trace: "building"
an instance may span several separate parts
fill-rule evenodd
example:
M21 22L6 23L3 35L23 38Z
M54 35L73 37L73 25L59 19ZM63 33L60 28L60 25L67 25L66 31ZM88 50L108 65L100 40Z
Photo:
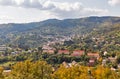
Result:
M75 57L84 55L85 53L85 51L81 50L77 50L73 51L74 52L70 55L72 56L76 56Z
M100 57L98 53L87 53L87 56L91 58L94 58L99 59L99 57Z
M78 66L79 65L76 61L72 61L72 63L69 63L63 62L62 65L67 68L74 66Z
M7 49L6 45L0 45L0 52L5 52Z
M111 62L116 62L117 57L108 57L108 60Z
M94 66L95 65L95 61L97 60L93 59L90 59L88 65L89 66Z
M102 66L105 66L107 61L109 61L107 59L103 59L102 62Z
M53 49L53 48L47 45L43 45L42 49L45 50L49 50Z

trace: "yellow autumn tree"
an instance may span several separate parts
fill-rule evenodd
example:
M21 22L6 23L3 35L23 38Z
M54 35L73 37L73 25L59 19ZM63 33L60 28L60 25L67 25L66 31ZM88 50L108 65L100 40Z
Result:
M33 75L31 74L32 70L31 72L32 64L29 60L28 60L24 62L20 62L14 65L11 72L11 79L33 79Z
M53 68L44 61L42 61L32 62L28 60L24 62L20 62L14 65L12 69L11 74L9 78L10 79L51 79L52 69Z
M96 68L93 72L94 78L97 79L120 79L118 75L115 71L113 71L109 68L101 66L100 66L96 67Z
M91 79L93 77L91 73L92 73L91 69L92 70L90 67L84 66L80 66L80 68L79 68L81 71L82 72L78 79Z
M4 68L0 67L0 79L3 79L4 78L3 73L3 69Z
M47 64L47 62L43 61L40 61L36 62L34 65L33 63L32 70L33 78L36 79L51 79L51 75L53 70L51 66L52 65Z
M88 71L88 67L82 66L76 66L68 67L62 66L54 73L54 77L52 78L57 79L90 79L91 77L91 76Z
M54 79L74 79L76 77L77 78L81 72L81 71L78 70L78 67L69 67L67 68L63 66L62 66L55 72L54 73ZM75 68L76 68L76 69L75 70Z

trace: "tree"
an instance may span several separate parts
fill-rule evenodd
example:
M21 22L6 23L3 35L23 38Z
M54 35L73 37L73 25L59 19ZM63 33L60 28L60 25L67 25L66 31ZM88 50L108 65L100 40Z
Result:
M117 62L119 65L120 61L120 55L118 55L117 58Z
M96 67L97 68L93 71L92 75L93 74L95 79L119 79L118 74L115 72L106 67L100 66Z
M52 67L49 65L44 61L42 61L32 62L28 60L24 62L20 62L14 65L12 69L10 79L51 79Z
M53 78L56 79L90 79L91 78L91 74L90 76L88 72L88 67L82 66L78 66L66 67L68 66L64 67L66 66L61 66L54 74Z
M34 64L33 65L32 71L34 79L51 79L52 69L51 65L48 65L46 62L42 61L38 61Z
M0 67L0 79L3 79L4 78L3 73L3 69L4 68Z

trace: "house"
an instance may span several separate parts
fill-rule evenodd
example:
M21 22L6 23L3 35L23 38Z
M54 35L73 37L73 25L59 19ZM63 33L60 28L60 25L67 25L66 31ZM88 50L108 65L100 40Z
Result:
M112 71L116 71L116 69L112 67L111 68Z
M72 63L68 63L69 67L76 66L79 64L75 61L72 61Z
M55 49L47 45L43 45L42 49L44 50L48 50Z
M102 62L102 66L105 66L107 61L109 61L107 59L103 59Z
M65 62L63 62L62 65L67 68L69 67L69 64Z
M27 53L32 53L32 50L28 50Z
M99 57L100 57L98 53L87 53L87 56L91 58L94 58L99 59Z
M115 62L117 57L110 57L107 59L111 62Z
M92 58L89 60L88 66L94 66L95 64L96 59Z
M118 68L120 69L120 64L118 64Z
M63 62L62 65L67 68L74 66L78 66L78 63L76 61L72 61L72 63L69 63Z
M9 73L12 71L10 70L4 70L3 72L4 74Z
M82 50L77 50L73 51L74 52L70 55L72 56L76 56L75 57L84 55L86 53Z
M0 52L5 52L7 48L6 45L0 45Z
M11 52L12 55L15 55L17 53L15 52Z
M58 50L58 54L70 54L69 50Z
M13 55L16 55L20 53L19 51L15 51L10 53Z
M104 51L104 56L107 55L108 52L106 51Z
M50 50L43 50L43 53L54 54L55 51L52 49L48 49Z

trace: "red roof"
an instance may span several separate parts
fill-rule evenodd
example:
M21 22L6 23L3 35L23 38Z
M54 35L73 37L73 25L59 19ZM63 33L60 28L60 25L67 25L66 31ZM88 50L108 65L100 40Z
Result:
M90 59L89 61L90 63L94 63L96 61L94 59Z
M70 55L73 56L80 56L84 55L84 51L82 50L77 50L73 51L74 52Z
M87 55L90 57L97 57L98 59L99 55L98 53L88 53Z
M88 65L89 66L94 66L95 62L95 60L94 59L90 59Z
M71 53L67 50L60 50L59 49L58 54L68 54Z

